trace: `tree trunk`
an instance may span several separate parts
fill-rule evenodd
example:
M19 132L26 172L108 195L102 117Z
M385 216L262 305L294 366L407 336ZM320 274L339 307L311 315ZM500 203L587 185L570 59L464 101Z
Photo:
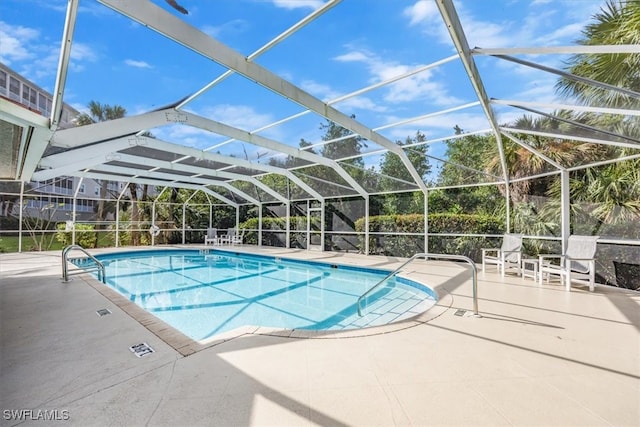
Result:
M140 246L140 232L138 231L139 225L139 218L138 199L137 195L138 185L134 183L129 183L128 187L130 194L131 204L131 222L132 226L131 237L131 244L135 246Z

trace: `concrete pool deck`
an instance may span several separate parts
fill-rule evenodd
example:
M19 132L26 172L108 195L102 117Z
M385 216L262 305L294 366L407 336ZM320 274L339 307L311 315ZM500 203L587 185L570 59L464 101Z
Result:
M568 293L556 282L539 287L532 279L509 276L503 278L492 272L478 274L479 309L481 318L455 314L472 308L470 269L462 264L430 261L411 264L407 274L424 280L448 299L423 323L417 322L397 331L381 330L369 336L311 339L262 334L270 331L255 330L185 353L171 346L88 283L84 276L74 276L72 282L62 283L60 252L0 254L0 393L1 425L43 425L38 416L69 418L55 424L90 425L207 425L234 426L257 425L387 426L400 425L575 425L640 426L640 293L600 286L593 294L578 286ZM234 250L393 269L404 260L385 257L253 247L230 248ZM128 347L147 342L156 352L137 359ZM108 307L113 314L99 318L95 311Z

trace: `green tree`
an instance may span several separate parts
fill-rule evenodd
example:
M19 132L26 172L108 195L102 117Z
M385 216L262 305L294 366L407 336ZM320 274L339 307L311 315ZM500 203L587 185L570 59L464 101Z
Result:
M640 158L573 172L571 178L572 217L575 226L594 223L587 216L595 220L595 228L581 232L603 233L602 226L624 224L619 233L627 236L627 231L638 227L640 223L640 178L638 174L640 169ZM616 1L608 0L583 31L583 38L577 42L584 45L610 45L623 44L640 45L640 0ZM640 92L640 53L625 54L579 54L571 57L566 68L570 73L636 92ZM619 92L563 78L558 81L557 88L563 94L590 106L638 109L640 104L638 99ZM640 120L636 117L591 113L578 115L577 120L598 129L602 129L635 139L640 138ZM606 147L599 150L599 158L616 158L639 152L628 148ZM559 185L550 189L552 194L559 195Z
M640 0L609 0L594 17L593 21L583 29L583 38L577 42L584 45L612 45L621 44L636 45L640 44ZM566 70L573 74L637 92L640 92L640 54L577 54L570 58ZM563 78L558 81L557 86L561 93L569 97L575 98L586 104L605 107L614 107L637 108L640 103L637 98L632 98L622 93Z
M320 125L320 129L325 132L321 139L324 141L331 141L336 139L340 139L339 141L325 144L320 151L320 154L331 159L337 159L360 155L363 147L366 147L365 139L358 135L349 136L353 133L345 128L331 121L327 120L327 122ZM341 161L344 163L352 165L360 168L364 168L364 162L361 156ZM351 119L355 119L355 115L351 115Z
M463 185L472 183L489 182L496 179L486 173L487 163L497 154L495 137L491 135L467 135L445 141L447 148L445 154L447 161L440 169L437 179L437 185L446 187ZM450 213L480 213L492 215L503 212L504 200L496 186L481 186L477 187L451 188L444 190L430 191L429 208L431 212ZM464 135L464 130L457 124L454 129L456 135ZM501 176L501 174L490 172L494 175Z
M415 180L399 156L392 152L388 152L383 155L380 164L380 186L383 191L390 192L405 189L409 190L416 187ZM415 213L423 213L424 200L422 192L415 192L411 194L403 193L392 193L385 195L382 208L382 213L387 215ZM400 141L395 142L400 146L411 146L404 149L407 157L424 182L431 170L427 155L428 147L424 142L426 142L426 136L418 130L414 137L407 136L404 142ZM402 184L403 180L411 184Z
M352 135L351 131L327 119L326 123L320 123L320 130L324 131L321 141L335 141L324 144L317 152L312 149L304 150L310 153L315 153L332 160L344 159L339 162L341 167L356 180L361 182L365 174L364 161L360 156L362 147L366 147L365 141L360 135ZM342 187L349 187L348 183L337 173L335 169L324 165L301 167L309 162L303 160L290 157L281 165L286 168L294 168L294 173L301 179L315 190L324 196L340 196L345 194ZM302 138L299 144L300 148L308 147L312 144ZM350 118L356 118L353 114Z

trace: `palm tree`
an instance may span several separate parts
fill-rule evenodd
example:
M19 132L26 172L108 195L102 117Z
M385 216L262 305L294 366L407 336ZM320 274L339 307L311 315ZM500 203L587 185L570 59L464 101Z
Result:
M636 0L609 0L601 10L594 17L594 22L587 25L583 31L584 38L577 42L584 45L604 45L627 44L635 45L640 44L640 1ZM632 90L636 92L640 92L640 54L578 54L571 57L568 63L567 71L573 74L615 86ZM622 93L587 85L567 78L559 79L556 86L564 95L575 98L589 105L608 107L616 107L637 108L640 103L637 98L632 98Z
M599 224L612 224L623 222L639 224L640 220L640 182L639 178L640 160L634 159L584 171L571 181L571 190L573 203L590 203L590 216L596 218ZM584 38L577 42L586 45L640 44L640 0L609 0L601 10L594 17L594 22L586 26L583 32ZM572 56L568 64L567 71L573 74L640 93L640 54L633 54L581 54ZM591 86L573 81L565 78L558 81L557 88L565 95L591 106L640 109L640 100L621 93ZM640 138L640 120L636 117L615 116L589 113L580 116L579 120L592 126L608 130L627 137ZM605 158L614 158L632 154L638 154L638 150L609 148Z
M111 106L106 104L104 105L92 100L88 105L89 113L83 113L76 118L76 123L80 126L122 118L126 116L126 108L117 105ZM107 195L109 180L102 180L97 212L97 222L96 229L99 230L104 228L102 223L105 219L106 214L105 209L105 202ZM95 247L98 247L99 233L96 233Z
M597 159L608 149L595 144L583 143L557 138L536 135L518 134L517 138L537 151L561 165L570 166L580 163L585 163ZM510 179L515 179L533 176L544 172L548 165L547 161L525 148L510 141L504 140L504 154ZM525 115L516 120L512 127L522 129L555 133L560 134L568 134L570 125L545 117L533 117ZM527 201L530 195L545 195L551 182L549 179L539 179L535 185L529 180L510 183L511 199L515 202ZM491 155L487 165L487 171L497 176L501 174L501 165L499 157L495 151ZM560 111L553 114L562 117L567 117L571 113L564 111ZM572 128L571 133L576 131Z

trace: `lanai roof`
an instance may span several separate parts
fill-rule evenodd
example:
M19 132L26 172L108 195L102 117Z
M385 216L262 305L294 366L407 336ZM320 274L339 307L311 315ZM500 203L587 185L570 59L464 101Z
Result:
M504 167L503 141L512 141L548 162L548 172L587 165L562 164L551 159L520 135L530 135L627 148L626 156L640 157L640 142L619 129L599 129L583 125L560 111L629 117L640 115L632 106L640 95L627 88L614 87L563 71L563 64L572 54L640 54L639 45L578 45L581 26L569 25L523 45L523 28L536 12L541 20L551 9L541 9L547 2L516 3L515 7L529 10L509 21L479 22L471 19L473 4L448 0L424 1L292 1L276 15L260 15L267 2L244 3L235 7L224 2L183 2L193 13L183 14L165 1L136 1L100 0L96 3L69 1L65 21L54 93L53 113L49 119L2 100L1 121L24 129L22 140L14 142L22 157L10 179L39 180L70 176L198 189L228 204L285 201L292 196L272 187L264 177L274 174L282 176L305 197L319 200L336 196L364 196L381 191L373 183L361 181L351 155L327 147L338 147L351 135L363 137L361 166L379 175L380 158L389 152L396 154L408 173L394 178L398 190L427 190L432 183L415 169L407 154L417 145L428 144L431 164L444 164L445 141L471 134L494 134ZM135 58L146 52L172 57L173 61L162 69L144 67L134 76L137 96L146 109L121 119L74 128L57 129L61 102L69 102L80 75L71 71L77 36L91 30L98 15L102 26L93 28L94 38ZM552 90L559 77L627 96L630 105L618 107L585 105L563 98ZM229 37L226 44L219 23L240 26L267 25L274 37L242 44ZM94 100L111 99L121 82L96 75L91 91ZM347 135L334 140L322 141L319 126L328 120L348 130ZM520 37L483 37L479 24L493 27L506 26ZM524 114L549 119L557 125L553 131L537 129L534 122L514 122ZM504 170L498 177L480 170L472 175L486 182L504 182L511 179ZM381 8L388 20L369 21L368 9ZM398 144L422 132L427 140L407 145ZM513 2L503 2L490 7L514 10ZM303 63L305 71L292 76L288 70ZM379 35L394 33L394 46ZM164 82L161 94L150 82ZM463 134L454 134L455 124L463 128ZM81 11L86 4L93 12Z

